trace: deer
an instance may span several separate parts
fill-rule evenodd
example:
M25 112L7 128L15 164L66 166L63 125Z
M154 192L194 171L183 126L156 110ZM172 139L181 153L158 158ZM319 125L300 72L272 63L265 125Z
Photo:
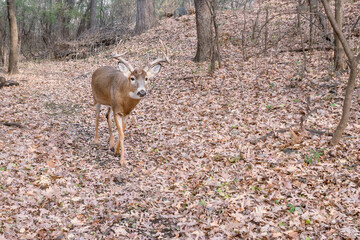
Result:
M124 132L126 125L126 121L132 111L137 105L147 94L147 86L148 80L160 72L163 63L170 63L166 48L163 44L165 51L162 52L164 56L149 63L143 68L135 68L121 56L124 54L116 54L112 56L114 59L118 60L118 68L107 66L101 67L95 70L92 76L91 84L93 97L94 101L93 105L96 109L96 116L95 129L94 144L98 144L99 137L98 133L100 110L101 105L109 106L106 115L108 125L110 150L114 151L115 156L120 155L120 162L121 166L125 166ZM114 138L112 130L111 120L110 116L112 111L119 137L116 145L114 148Z

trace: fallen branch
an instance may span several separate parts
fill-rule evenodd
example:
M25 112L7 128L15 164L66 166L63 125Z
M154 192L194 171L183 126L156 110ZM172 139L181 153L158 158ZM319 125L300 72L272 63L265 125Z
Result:
M5 78L1 77L0 78L0 90L2 87L17 86L20 84L18 82L11 80L5 80Z
M310 110L310 97L308 96L306 100L307 101L306 110L306 114L303 115L300 120L300 128L303 129L304 129L304 126L303 125L305 121L310 115L320 109L319 108L319 107L314 108L316 109Z
M298 52L309 51L313 50L326 51L333 50L333 48L331 47L324 47L326 48L320 47L316 47L318 48L307 48L301 49L303 48L291 49L282 50L278 51L281 53L286 52Z
M5 126L12 126L20 128L26 128L26 127L18 123L14 122L9 122L5 121L1 123Z
M275 132L279 133L283 133L289 131L289 129L278 129L280 130L275 130L268 133L264 136L261 137L257 139L250 140L250 143L254 144L254 145L258 143L259 141L263 141L267 139L269 137L271 137L275 135Z
M359 15L356 21L351 30L351 32L355 32L354 31L360 19L360 17Z
M319 130L311 129L306 128L305 130L313 134L320 135L333 136L333 133L331 133L328 131L323 131Z
M316 108L310 111L306 114L301 117L300 126L302 128L303 128L303 124L306 119L313 113L320 109L321 108L317 107Z
M275 133L284 133L289 131L292 136L294 137L294 133L290 126L288 129L281 129L272 131L261 137L257 139L250 140L250 143L256 145L259 141L263 141L267 139L269 137L275 136ZM327 131L312 129L306 128L303 130L305 130L311 133L311 134L318 135L333 136L334 134L328 131L327 129ZM344 138L356 138L360 137L360 136L356 137L348 135L341 137ZM318 109L314 109L312 112L316 110Z
M89 77L90 72L84 74L82 74L71 79L73 80L77 80L87 78Z
M187 77L174 78L171 80L178 81L185 80L183 81L190 80L194 80L195 78L195 76L185 76ZM197 76L200 77L205 77L205 75L203 76Z

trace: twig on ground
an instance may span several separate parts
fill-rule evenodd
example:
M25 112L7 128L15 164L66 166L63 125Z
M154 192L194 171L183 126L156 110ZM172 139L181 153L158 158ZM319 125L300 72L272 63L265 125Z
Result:
M15 122L10 122L4 121L1 123L5 126L10 126L8 127L12 126L20 128L26 128L26 127L20 124Z
M333 133L328 132L330 131L325 131L312 129L306 128L305 130L313 134L320 135L333 136Z

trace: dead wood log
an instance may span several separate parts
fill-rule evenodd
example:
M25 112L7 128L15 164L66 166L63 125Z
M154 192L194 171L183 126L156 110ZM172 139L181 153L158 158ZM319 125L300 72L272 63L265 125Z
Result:
M287 49L278 51L281 53L286 52L298 52L309 51L314 50L325 51L323 50L327 51L332 50L334 49L331 47L324 47L326 48L320 47L314 47L316 48L312 47L314 48L307 48L301 49L303 48L291 49Z
M0 90L2 87L17 86L20 84L18 82L11 80L7 80L3 77L0 77Z
M20 124L15 122L10 122L4 121L1 123L5 126L14 127L22 128L26 128L26 127Z
M0 77L0 88L1 88L5 85L6 79L4 77Z

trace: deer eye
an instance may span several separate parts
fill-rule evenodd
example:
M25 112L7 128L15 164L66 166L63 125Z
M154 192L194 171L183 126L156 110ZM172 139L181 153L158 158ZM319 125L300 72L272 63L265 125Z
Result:
M145 77L145 81L148 81L148 77Z
M132 75L130 79L132 80L130 81L135 81L135 77L133 76Z

